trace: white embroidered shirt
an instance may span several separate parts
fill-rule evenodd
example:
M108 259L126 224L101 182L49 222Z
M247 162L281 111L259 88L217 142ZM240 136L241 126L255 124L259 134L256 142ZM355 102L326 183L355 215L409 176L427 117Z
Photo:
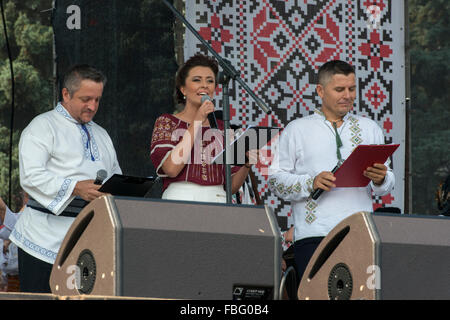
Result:
M49 263L53 263L65 235L74 219L70 217L58 216L74 198L72 192L77 182L82 180L95 179L98 170L103 169L107 171L109 177L116 173L121 173L113 143L105 130L92 121L85 125L85 131L78 122L72 118L65 108L59 103L54 109L35 117L22 133L19 144L19 162L21 186L29 195L43 206L56 215L49 214L27 207L23 211L12 232L10 238L16 245L32 256Z
M317 200L312 200L310 195L313 190L313 183L314 177L323 171L331 171L338 163L336 148L336 136L333 126L317 108L313 114L293 121L286 126L280 137L279 148L274 157L269 173L269 187L278 197L291 202L295 231L294 240L299 240L303 238L325 236L343 219L359 211L373 211L372 196L372 191L379 196L387 194L391 191L395 183L394 173L389 169L382 185L376 186L371 181L367 187L359 188L335 188L328 192L323 192ZM347 158L358 144L385 144L384 137L381 129L373 120L359 116L347 114L342 125L337 129L343 144L340 150L343 159ZM385 164L389 167L389 159Z

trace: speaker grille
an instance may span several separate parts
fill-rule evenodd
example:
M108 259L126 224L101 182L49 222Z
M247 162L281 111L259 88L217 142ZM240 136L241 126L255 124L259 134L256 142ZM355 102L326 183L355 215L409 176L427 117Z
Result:
M80 254L77 263L77 265L80 271L80 279L79 292L83 294L90 294L95 284L96 276L96 264L95 259L91 251L85 248Z
M331 300L348 300L351 298L353 286L353 281L352 276L349 269L347 265L343 263L338 263L340 264L335 265L331 271L329 276L328 283L328 295Z

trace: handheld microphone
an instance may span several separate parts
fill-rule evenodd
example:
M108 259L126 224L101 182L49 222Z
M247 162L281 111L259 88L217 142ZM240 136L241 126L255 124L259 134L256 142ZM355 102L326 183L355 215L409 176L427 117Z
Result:
M94 183L94 184L99 185L101 185L106 178L107 177L107 173L106 170L102 169L101 169L97 171L97 175L95 180Z
M321 194L322 194L324 190L319 188L315 190L311 193L311 196L313 200L317 200ZM337 165L331 172L334 174L337 170L339 167L339 165Z
M216 118L214 112L212 112L207 115L210 125L210 127L216 129L218 128ZM206 100L211 101L211 98L207 95L203 95L201 99L201 104L203 104Z

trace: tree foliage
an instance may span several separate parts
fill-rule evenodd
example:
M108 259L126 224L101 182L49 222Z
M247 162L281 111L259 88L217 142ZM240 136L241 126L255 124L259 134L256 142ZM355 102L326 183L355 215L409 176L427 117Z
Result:
M446 0L409 0L410 14L410 32L411 48L410 52L411 66L411 81L412 103L411 117L412 171L412 182L413 212L421 214L433 214L437 212L434 194L438 187L439 182L443 180L450 172L450 130L449 126L450 120L450 93L448 89L450 85L449 69L450 53L449 43L450 39L448 35L449 30L450 2Z
M13 147L12 168L12 200L10 204L12 209L17 210L21 207L18 162L18 142L21 132L33 117L42 112L52 108L53 94L53 82L52 75L53 65L52 44L53 36L49 11L43 11L52 7L52 0L39 0L13 1L3 1L8 37L13 64L15 89L14 94L15 101L14 106ZM9 203L9 184L10 168L9 164L10 152L10 140L12 100L12 80L5 36L2 23L0 42L0 171L0 196Z

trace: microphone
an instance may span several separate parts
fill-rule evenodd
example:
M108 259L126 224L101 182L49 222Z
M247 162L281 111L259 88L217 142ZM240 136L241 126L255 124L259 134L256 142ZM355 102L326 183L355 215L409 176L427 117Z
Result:
M324 190L319 188L315 190L311 193L311 196L313 200L317 200L321 194L322 194ZM331 172L334 174L337 170L339 167L339 165L337 165Z
M102 169L101 169L97 171L97 175L95 180L94 183L94 184L99 185L101 185L106 178L107 177L107 173L106 170Z
M214 112L212 112L207 115L210 125L210 127L216 129L218 128L216 118ZM201 99L201 104L203 104L206 100L211 101L211 98L207 95L203 95Z

